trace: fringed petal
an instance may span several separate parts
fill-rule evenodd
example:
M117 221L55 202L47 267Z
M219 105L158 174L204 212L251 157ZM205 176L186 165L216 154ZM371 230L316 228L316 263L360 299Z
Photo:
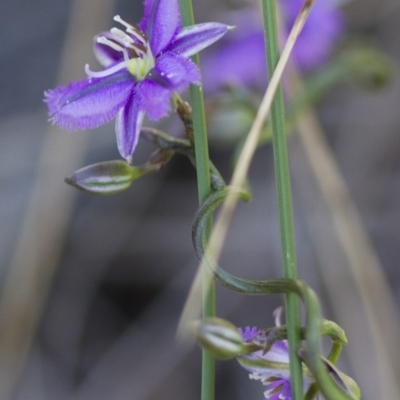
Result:
M137 144L145 113L140 108L136 98L136 93L132 93L125 106L120 109L116 117L115 127L116 131L116 136L118 149L122 157L126 159L131 164L132 156Z
M228 32L232 27L224 24L212 22L213 23L206 23L190 26L183 29L175 36L172 43L168 46L167 50L185 57L190 57L218 40Z
M123 71L104 78L95 78L72 82L66 87L61 86L49 91L45 92L45 101L48 105L50 120L62 128L72 131L77 130L92 129L107 123L115 117L119 109L125 105L133 89L135 82L127 71Z
M179 56L173 53L165 53L159 57L155 68L159 76L160 76L164 79L171 90L182 91L187 88L190 83L199 84L201 80L200 72L196 64L191 61L190 59Z

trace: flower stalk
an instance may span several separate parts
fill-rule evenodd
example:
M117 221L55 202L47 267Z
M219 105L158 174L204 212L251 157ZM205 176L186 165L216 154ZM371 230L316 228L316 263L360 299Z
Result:
M199 203L201 204L211 192L210 168L209 161L208 143L203 95L201 86L195 85L190 85L190 96L193 113L193 121L194 141L196 165ZM202 372L201 395L201 400L213 400L215 397L215 360L212 355L203 350L202 357ZM214 281L210 282L208 276L204 276L204 280L208 284L204 284L203 297L203 318L215 317L216 300L215 295L216 290ZM183 26L194 25L194 20L193 8L191 0L180 0L181 15ZM212 228L212 221L209 219L206 230L206 238L208 238ZM196 54L192 60L199 66L199 58Z
M283 274L285 278L297 279L297 272L292 209L292 201L288 155L286 137L283 97L282 89L279 87L272 105L271 112L275 169L279 209L281 236L281 246L283 265ZM300 345L300 320L298 299L294 293L287 293L285 297L288 334L292 396L294 400L301 400L303 396L303 385L301 361L296 353ZM275 0L263 0L264 30L269 80L271 78L280 56L278 34L276 6Z

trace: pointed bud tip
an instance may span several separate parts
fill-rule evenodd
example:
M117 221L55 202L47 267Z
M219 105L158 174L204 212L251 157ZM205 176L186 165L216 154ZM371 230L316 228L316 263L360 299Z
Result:
M130 186L133 180L138 178L143 175L142 171L129 166L124 161L116 160L93 164L75 171L73 175L64 179L66 183L84 191L96 194L101 194L105 195L117 193L126 189Z

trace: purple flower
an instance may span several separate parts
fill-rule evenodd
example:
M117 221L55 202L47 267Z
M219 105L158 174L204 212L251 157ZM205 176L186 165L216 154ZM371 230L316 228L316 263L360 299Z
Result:
M118 148L121 155L130 162L137 143L145 113L151 120L157 120L167 115L170 109L170 99L173 91L182 92L190 83L198 84L201 76L196 65L189 58L222 37L232 27L218 23L206 23L182 28L178 0L146 0L143 20L138 24L131 24L117 16L113 19L123 26L125 31L114 28L95 37L94 53L105 70L95 73L86 64L85 71L89 78L76 82L72 82L66 87L61 86L45 93L45 101L48 105L50 118L52 122L67 130L89 129L99 127L116 117L116 132Z
M219 48L203 60L203 66L204 84L209 91L215 90L224 84L231 84L245 86L266 87L266 70L264 38L261 13L254 9L248 9L233 13L228 18L238 27L229 38L220 44ZM308 71L317 67L327 60L344 31L344 18L338 7L344 0L325 0L316 2L293 50L293 62L304 71ZM303 0L280 0L279 4L283 23L281 34L282 44L287 37L294 22Z
M250 379L259 380L266 386L266 390L264 394L266 400L292 400L289 367L289 350L287 340L284 340L275 342L266 354L262 350L236 357L243 368L249 371L249 375ZM247 327L243 330L239 328L239 331L242 335L243 341L248 342L257 342L262 341L263 331L255 327ZM304 391L307 391L313 379L309 376L304 376ZM281 309L278 309L275 313L276 326L280 326L280 319Z
M293 50L293 57L297 65L304 70L310 70L317 67L327 60L344 31L344 20L343 15L338 7L344 0L325 0L315 2L314 6ZM280 0L283 17L285 24L284 38L286 39L304 0Z

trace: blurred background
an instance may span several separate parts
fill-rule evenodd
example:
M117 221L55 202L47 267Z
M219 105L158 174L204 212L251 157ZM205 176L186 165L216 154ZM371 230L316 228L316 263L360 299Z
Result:
M67 133L49 125L43 91L84 77L84 64L96 65L91 51L93 35L114 25L111 17L117 13L128 20L139 21L143 12L141 0L12 0L0 1L0 30L3 38L0 53L0 275L0 399L5 400L92 400L198 399L200 392L200 350L195 346L183 345L175 340L176 325L198 264L191 246L191 221L197 206L195 171L186 159L177 156L164 170L135 182L129 190L111 197L98 197L77 191L62 181L76 169L92 163L119 158L112 123L94 131ZM351 273L327 207L314 177L299 137L291 136L290 143L299 273L320 295L325 318L334 319L346 329L349 339L340 367L358 381L366 400L381 398L383 385L397 394L398 326L400 291L400 115L399 111L400 7L398 0L353 0L344 6L349 33L361 36L393 59L394 79L386 89L368 93L349 83L338 85L318 104L317 113L375 252L367 248L364 263L372 262L383 274L376 277L376 269L364 270L365 288L384 322L370 331L371 318ZM255 200L239 207L221 260L227 269L244 277L265 279L280 276L279 231L271 146L265 146L258 151L249 175ZM284 303L280 296L247 298L218 287L218 314L240 326L273 326L272 310ZM217 362L217 399L262 399L263 387L250 379L235 361ZM223 20L225 10L237 8L241 1L194 1L197 22ZM211 157L227 179L230 175L232 147L212 146ZM136 159L145 160L152 146L141 143ZM160 126L181 133L182 128L173 119Z

